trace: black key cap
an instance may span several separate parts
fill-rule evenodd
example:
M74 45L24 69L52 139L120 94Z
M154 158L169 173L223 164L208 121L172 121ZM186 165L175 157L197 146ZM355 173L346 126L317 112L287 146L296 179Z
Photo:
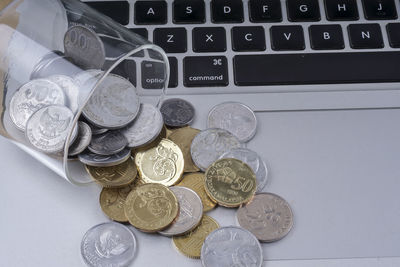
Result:
M242 0L212 0L211 3L212 21L215 23L239 23L243 22L244 17L243 4Z
M165 75L164 64L160 62L144 61L142 61L141 68L142 76L141 74L142 82L142 87L145 89L162 89L164 85L164 79Z
M254 55L239 55L234 57L234 74L235 84L241 86L283 85L312 84L367 83L390 82L400 82L400 52L369 52L361 53L335 53L297 54Z
M379 24L350 24L348 28L350 43L351 47L357 49L379 48L383 48L384 46L382 34Z
M232 27L232 49L235 51L264 51L266 48L265 32L263 26L250 26L246 27Z
M390 46L394 48L400 48L400 23L390 23L387 25L387 29Z
M305 44L303 28L300 26L272 26L270 29L272 50L305 50Z
M200 87L221 86L225 86L229 85L227 60L226 57L220 56L209 56L205 57L188 57L184 58L183 62L184 74L184 85L187 87Z
M202 27L200 28L194 28L192 33L193 51L196 52L225 52L227 48L226 39L226 33L225 28L221 27Z
M135 6L135 24L166 24L167 22L167 3L164 1L136 1Z
M95 9L123 25L127 25L129 22L129 3L126 1L113 1L111 2L86 2L89 6Z
M148 39L148 33L147 29L143 28L133 28L129 30L141 36L146 39Z
M204 23L205 21L205 4L204 0L175 0L173 6L173 17L174 23Z
M183 53L187 51L187 34L186 29L182 27L183 28L158 28L154 30L153 42L157 45L164 49L165 53Z
M253 22L278 22L282 21L282 15L281 4L280 0L250 0L249 3L250 21Z
M312 49L319 50L340 49L344 49L345 45L344 44L343 34L342 29L340 25L313 25L309 27L309 29Z
M116 68L112 69L111 73L121 76L127 79L128 80L136 87L137 83L137 77L136 62L132 59L126 59L115 67ZM104 70L108 70L115 63L112 61L106 61L106 62L103 67Z
M318 1L319 0L287 0L288 18L291 21L297 22L304 21L318 21L321 19L319 6Z
M177 58L173 57L168 57L169 61L170 69L169 85L167 86L170 88L176 88L178 85L178 67Z
M328 20L337 21L343 21L358 20L359 18L359 14L358 12L356 0L325 0L325 6Z
M362 2L366 19L369 20L380 20L397 19L396 5L395 4L394 0L363 0Z

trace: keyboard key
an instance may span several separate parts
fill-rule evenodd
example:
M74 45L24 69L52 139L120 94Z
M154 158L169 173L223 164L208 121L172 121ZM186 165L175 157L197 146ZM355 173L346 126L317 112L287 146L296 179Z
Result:
M400 52L369 52L361 53L333 53L297 54L253 55L239 55L234 57L234 76L235 84L239 86L291 85L304 84L324 84L359 83L400 82L400 70L399 66L400 58Z
M173 13L174 23L204 23L205 21L205 4L204 0L175 0L173 4Z
M167 3L164 1L136 1L135 6L135 24L166 24L167 22Z
M303 28L300 26L273 26L270 28L271 38L271 44L273 50L305 50L305 44Z
M226 37L226 33L225 28L221 27L199 27L193 29L192 35L193 49L194 52L225 52L227 48Z
M168 87L171 88L176 88L178 85L178 65L177 58L173 57L168 57L170 66L170 76L169 83Z
M222 86L226 86L229 84L228 73L227 59L223 56L209 56L205 57L188 57L184 58L183 62L184 74L184 85L187 87L199 87Z
M397 19L397 15L396 8L394 0L363 0L362 2L366 19L369 20L380 20Z
M263 27L259 26L249 27L232 27L232 49L235 51L264 51L266 48L265 32Z
M346 21L357 20L359 19L359 15L357 7L357 3L356 0L325 0L325 6L328 20L337 21Z
M95 9L123 25L125 25L129 24L129 3L126 1L113 1L111 2L86 2L89 6Z
M187 34L186 29L182 27L183 28L158 28L154 30L153 43L163 48L166 53L183 53L187 51Z
M340 25L313 25L309 27L309 29L312 49L319 50L342 49L345 47L344 42L342 29Z
M299 22L306 21L318 21L321 19L319 6L318 1L319 0L287 0L288 17L289 21Z
M143 28L133 28L129 30L137 34L146 39L148 39L148 33L147 29Z
M387 25L387 29L390 46L394 48L400 48L400 23L390 23Z
M141 67L142 75L141 74L142 82L142 87L145 89L162 89L164 86L164 72L164 63L159 62L147 61L142 61Z
M249 3L250 21L253 22L278 22L282 21L282 15L281 4L280 0L250 0Z
M211 3L212 21L215 23L239 23L243 22L244 18L243 4L242 0L212 0Z
M383 48L384 46L382 34L379 24L350 24L348 27L350 43L351 47L357 49L379 48Z

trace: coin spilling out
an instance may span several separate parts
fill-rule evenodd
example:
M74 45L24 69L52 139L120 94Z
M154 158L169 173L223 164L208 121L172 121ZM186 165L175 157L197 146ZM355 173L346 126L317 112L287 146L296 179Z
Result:
M183 127L188 125L194 120L195 110L192 104L185 100L177 98L173 98L164 101L161 106L160 110L163 116L165 125L171 127Z
M80 121L78 123L78 135L75 141L69 148L68 152L69 156L76 156L84 151L89 145L92 138L92 132L90 126L84 122Z
M121 151L127 146L128 142L128 141L122 133L118 131L107 131L106 133L98 135L93 136L89 145L88 148L90 151L99 155L112 155L116 154Z
M288 203L284 199L277 195L270 193L262 193L255 196L251 203L241 207L237 212L237 219L241 227L245 228L254 234L261 242L273 242L281 239L289 233L293 225L293 213Z
M263 263L263 257L261 245L255 236L250 232L242 228L233 226L229 226L227 227L222 227L210 233L204 242L201 252L201 262L204 267L215 267L250 266L261 267Z
M86 150L80 154L78 156L79 161L88 166L99 167L109 167L118 165L123 163L127 161L131 156L131 150L127 148L125 148L125 149L118 153L110 156L99 155Z

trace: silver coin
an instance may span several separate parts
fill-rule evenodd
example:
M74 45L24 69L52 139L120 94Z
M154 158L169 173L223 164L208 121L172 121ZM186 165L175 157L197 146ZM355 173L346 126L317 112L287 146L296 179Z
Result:
M64 106L52 105L43 108L34 113L28 121L26 129L26 136L30 143L37 149L43 152L53 154L63 151L66 139L72 128L72 123L74 115L71 110ZM77 133L77 127L73 127L71 141L75 140Z
M109 131L103 134L93 136L89 145L88 148L90 151L99 155L104 155L106 156L115 154L123 150L128 144L128 142L124 135L119 131Z
M92 131L92 135L97 135L105 133L109 131L109 130L104 128L100 128L96 126L89 124L88 124L90 127Z
M128 148L126 148L120 152L113 155L106 156L93 153L87 150L86 150L78 155L78 157L79 161L86 165L96 167L109 167L118 165L123 163L130 158L131 154L131 150Z
M263 257L261 245L255 236L250 232L242 228L233 226L229 226L227 227L222 227L210 233L204 242L201 251L201 262L204 267L226 267L239 266L260 267L263 263Z
M230 132L236 136L241 142L247 142L253 138L256 132L257 126L257 120L254 112L247 106L241 103L235 102L226 102L220 104L216 106L208 113L208 119L207 128L219 128L224 129Z
M214 162L219 159L221 155L233 149L237 148L241 148L242 145L236 137L226 130L213 128L204 130L197 134L193 140L191 146L191 154L193 161L197 167L199 167L202 171L206 171L209 166Z
M262 193L256 195L250 203L239 208L237 212L237 218L239 225L253 233L261 242L271 242L279 240L286 236L292 228L293 224L293 214L289 204L281 197L271 193Z
M200 222L202 218L203 214L203 205L201 200L199 196L192 190L188 188L184 187L175 186L170 188L177 198L178 200L180 213L175 221L171 226L158 233L163 235L168 236L182 235L194 229Z
M83 152L88 146L89 145L92 138L92 134L91 129L89 125L79 120L78 125L78 134L77 138L73 144L69 147L69 151L68 152L69 156L75 156Z
M268 170L266 164L257 153L249 149L245 148L237 148L229 151L223 154L220 158L234 158L242 161L250 166L256 175L257 181L257 192L261 192L267 183L268 177Z
M141 104L139 113L134 121L129 125L125 128L120 131L125 136L128 141L128 146L132 148L139 147L149 143L153 141L160 133L163 128L163 120L162 116L160 112L157 108L150 104Z
M33 80L25 84L16 91L12 98L10 102L10 115L11 119L17 128L22 131L25 131L27 121L36 111L46 106L53 105L65 105L65 96L63 92L62 88L55 83L48 80L42 79L36 79L38 80Z
M66 103L67 105L71 110L74 114L78 111L79 106L78 102L79 96L79 89L74 80L71 78L67 76L63 75L54 75L47 78L58 85L62 88L67 99Z
M121 224L113 222L108 222L97 225L88 230L83 237L81 244L81 254L83 259L87 266L100 267L122 267L129 266L134 259L137 249L137 245L135 236L131 230L125 226Z
M177 98L172 98L174 99L169 99L164 101L160 109L161 113L162 113L165 125L172 127L181 127L189 125L193 121L195 113L195 110L192 104L185 100Z
M122 77L114 74L109 74L104 80L96 89L83 110L83 114L89 122L101 128L114 129L122 128L132 122L136 117L139 111L140 105L139 98L136 93L136 89L129 81Z
M92 29L85 27L81 25L77 25L68 29L64 37L64 47L66 56L72 58L75 64L85 69L101 69L105 61L105 49L103 43L96 33Z

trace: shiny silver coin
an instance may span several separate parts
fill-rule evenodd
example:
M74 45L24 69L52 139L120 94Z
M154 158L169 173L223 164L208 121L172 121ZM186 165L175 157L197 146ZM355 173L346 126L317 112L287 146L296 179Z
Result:
M64 42L65 56L72 58L75 64L85 69L101 69L105 61L105 49L103 43L96 33L92 29L85 27L81 25L77 25L68 29L64 37Z
M261 192L267 183L268 179L268 170L266 164L257 153L249 149L245 148L237 148L229 151L223 154L220 158L234 158L242 161L250 166L256 175L257 181L257 192Z
M118 153L110 156L99 155L86 150L78 155L78 157L79 161L86 165L96 167L109 167L118 165L123 163L130 158L131 154L131 150L129 148L125 148L125 149Z
M171 226L158 233L167 236L171 236L182 235L192 230L199 225L203 215L203 205L201 200L199 196L192 190L188 188L184 187L175 186L170 188L177 198L178 200L180 213L175 221Z
M43 152L51 154L57 153L63 151L66 140L72 128L73 128L72 132L71 143L76 137L78 132L77 127L72 127L72 124L74 115L71 110L64 106L52 105L43 108L34 113L28 121L25 134L30 143L37 149Z
M90 127L92 131L92 135L97 135L105 133L109 131L109 130L104 128L100 128L96 126L89 124L88 124Z
M109 131L103 134L93 136L89 145L88 148L90 151L99 155L105 155L105 156L115 154L121 151L128 145L128 141L122 133L118 131Z
M81 244L81 254L84 261L88 266L99 267L122 267L129 266L134 259L137 248L136 238L132 231L131 231L125 226L121 224L113 222L108 222L97 225L88 230L83 237Z
M135 119L139 111L140 105L139 98L136 93L136 89L129 81L122 77L114 74L109 74L99 86L95 90L83 110L84 117L91 123L101 128L114 129L118 129L128 125L130 123Z
M48 80L42 79L36 79L38 80L33 80L25 84L16 91L12 98L10 102L10 115L11 119L17 128L22 131L25 131L26 125L29 118L38 110L44 107L51 105L65 105L65 96L62 88L55 83Z
M125 136L128 141L128 146L132 148L139 147L149 143L153 141L160 133L163 128L163 120L162 116L160 112L157 108L150 104L141 104L139 113L134 121L124 129L121 129L121 133Z
M79 120L78 125L78 135L75 141L69 148L68 155L71 156L75 156L83 152L88 146L89 145L92 138L92 134L91 129L88 124L85 123Z
M242 228L233 226L226 227L222 227L214 231L208 235L203 244L201 252L201 262L204 267L223 267L242 266L261 267L263 263L263 257L261 245L255 236L250 232Z
M286 236L292 228L293 224L293 214L291 208L287 202L281 197L271 193L262 193L256 195L250 203L239 208L237 212L237 220L240 225L254 234L261 242L271 242L279 240Z
M237 148L241 148L242 145L236 137L226 130L213 128L215 129L207 129L202 131L198 134L194 138L191 145L191 154L193 161L197 167L204 171L214 162L219 159L221 155L233 149Z
M207 128L219 128L224 129L230 132L238 138L242 142L247 142L253 138L256 132L257 126L257 120L254 112L247 106L241 103L235 102L226 102L220 104L216 106L208 113L208 119Z
M164 101L160 109L161 113L162 113L165 125L171 127L181 127L189 125L193 121L195 113L195 110L192 104L185 100L177 98L172 98L174 99L169 99Z
M67 76L63 75L55 75L48 77L48 81L49 80L55 83L60 86L63 90L65 95L66 95L66 103L67 105L71 110L74 114L78 111L79 106L78 102L79 96L79 89L74 80L71 78Z

